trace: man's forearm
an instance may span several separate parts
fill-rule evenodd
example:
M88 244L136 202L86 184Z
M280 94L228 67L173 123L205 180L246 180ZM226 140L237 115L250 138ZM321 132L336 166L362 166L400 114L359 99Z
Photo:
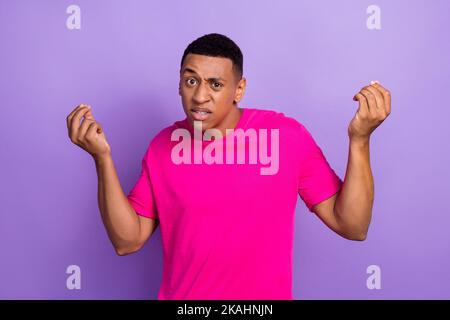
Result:
M98 177L98 202L103 222L107 231L108 235L116 250L131 247L137 244L139 238L140 226L138 217L129 203L121 187L113 161L111 156L94 159Z
M335 203L335 215L345 235L358 240L365 240L371 219L374 196L374 184L370 164L369 139L360 140L350 139L348 161L346 173L343 185Z

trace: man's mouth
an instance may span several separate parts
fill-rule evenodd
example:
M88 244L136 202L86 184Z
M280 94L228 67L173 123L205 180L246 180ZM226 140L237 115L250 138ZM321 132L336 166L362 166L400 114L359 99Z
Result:
M194 119L199 121L203 121L207 119L210 115L212 112L207 109L199 108L192 108L191 111L191 113Z

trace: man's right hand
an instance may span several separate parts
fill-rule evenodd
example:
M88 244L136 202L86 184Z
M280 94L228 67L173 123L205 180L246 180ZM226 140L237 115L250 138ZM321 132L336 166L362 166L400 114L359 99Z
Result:
M93 118L91 107L85 104L80 104L66 118L67 122L68 134L71 141L92 155L95 159L110 155L111 149L106 139L106 137L100 124ZM83 116L84 118L80 126L80 121Z

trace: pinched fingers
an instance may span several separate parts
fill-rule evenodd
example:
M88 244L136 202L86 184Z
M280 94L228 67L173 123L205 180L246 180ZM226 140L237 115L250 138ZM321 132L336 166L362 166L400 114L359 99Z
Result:
M384 107L387 114L388 115L390 114L391 110L391 95L390 91L385 88L378 82L374 82L373 85L376 88L380 91L383 97L384 101Z
M70 129L70 125L73 118L77 111L78 111L84 108L89 108L91 107L85 104L80 104L67 116L66 120L68 129Z
M384 102L384 98L381 92L376 88L372 85L368 85L370 86L365 86L363 89L365 90L375 98L375 107L379 109L383 109Z
M82 139L85 134L90 123L91 123L95 120L92 114L91 107L85 104L81 104L71 112L67 118L67 123L69 136L72 142L77 143L81 139ZM83 116L84 118L80 126L80 121Z
M369 109L368 102L365 96L360 93L357 93L354 98L355 101L359 101L359 107L357 111L357 112L362 119L363 119L367 118L370 114Z
M86 135L88 129L91 123L95 122L94 120L85 118L82 123L78 130L78 137L77 135L78 140L83 140Z
M85 136L85 140L89 142L92 142L95 138L95 136L101 132L99 129L101 127L99 123L95 121L94 121L90 123L86 133Z

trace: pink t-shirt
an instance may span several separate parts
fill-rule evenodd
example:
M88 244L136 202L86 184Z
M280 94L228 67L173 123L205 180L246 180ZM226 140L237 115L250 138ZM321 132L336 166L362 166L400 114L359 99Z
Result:
M321 150L305 127L294 119L274 111L245 108L234 132L213 141L202 141L195 138L193 126L185 119L177 122L158 133L150 143L143 158L141 174L127 197L138 215L159 220L163 249L163 276L157 299L292 299L292 272L295 206L299 195L312 213L312 206L327 199L339 191L343 182L330 166ZM211 143L223 144L223 160L220 164L218 150L208 154L217 156L215 163L207 162L194 154L194 144L199 143L203 152ZM182 140L178 135L175 141L172 135L177 128L189 133L192 138L188 144L193 148L174 153ZM256 137L249 134L244 144L239 144L238 129L256 132ZM237 153L244 151L245 157L238 164ZM173 154L192 160L182 162ZM228 141L235 140L234 148L230 148ZM273 155L269 165L268 155Z

